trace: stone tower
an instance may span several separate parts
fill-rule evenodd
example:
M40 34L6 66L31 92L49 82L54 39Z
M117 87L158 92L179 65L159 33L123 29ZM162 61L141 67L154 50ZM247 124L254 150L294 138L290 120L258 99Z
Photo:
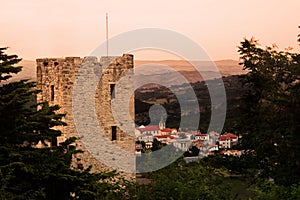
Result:
M69 126L59 127L63 134L58 140L58 142L62 142L67 138L75 136L75 138L79 136L75 125L72 110L72 102L73 88L77 73L82 65L87 62L92 67L95 74L99 74L99 80L95 94L95 109L99 123L103 129L106 137L111 143L120 147L127 151L134 152L134 137L129 135L134 133L134 126L126 130L132 133L126 133L115 120L113 114L111 107L115 97L114 91L116 86L121 78L133 72L133 55L125 54L123 56L117 57L101 57L100 60L96 57L89 57L83 58L77 57L55 58L44 58L36 60L37 66L37 89L42 91L37 96L37 102L48 101L51 106L57 104L61 106L59 113L66 113L64 120ZM86 151L82 154L77 154L72 165L85 168L90 165L92 165L95 171L111 168L95 159L88 151L83 143L79 139L76 143L77 148ZM133 91L133 81L129 78L126 84L121 85L120 95ZM132 120L134 117L134 99L132 95L130 101L129 110ZM120 115L128 110L120 106L118 109ZM108 151L114 151L114 149L108 149Z

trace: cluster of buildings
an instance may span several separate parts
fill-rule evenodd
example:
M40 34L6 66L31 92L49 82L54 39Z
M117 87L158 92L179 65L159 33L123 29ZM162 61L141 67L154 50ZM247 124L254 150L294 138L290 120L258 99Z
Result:
M199 156L203 157L213 153L220 150L220 154L229 155L240 156L242 151L234 150L231 148L238 143L240 136L230 133L221 134L216 132L210 132L205 134L198 131L190 131L184 132L178 131L174 128L166 128L164 123L161 122L157 125L140 126L135 129L136 141L136 154L140 155L143 149L141 145L142 141L144 144L144 150L151 150L154 141L156 140L166 145L172 145L176 148L184 152L189 151L194 146L199 149Z

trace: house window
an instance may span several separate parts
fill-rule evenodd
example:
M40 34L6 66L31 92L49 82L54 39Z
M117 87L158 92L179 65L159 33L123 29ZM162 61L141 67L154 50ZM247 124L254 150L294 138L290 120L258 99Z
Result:
M51 101L54 101L54 85L51 85Z
M115 84L110 84L110 91L111 99L114 99L115 97Z
M117 140L117 127L115 126L111 126L111 130L112 138L111 136L112 140L112 141Z

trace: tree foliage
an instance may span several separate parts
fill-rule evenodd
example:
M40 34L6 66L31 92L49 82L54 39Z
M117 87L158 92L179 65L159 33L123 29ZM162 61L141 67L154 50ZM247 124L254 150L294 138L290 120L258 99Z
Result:
M295 184L292 185L288 187L283 186L272 183L272 182L261 179L257 179L255 184L250 188L248 188L252 191L253 195L252 199L257 200L283 200L281 199L290 200L295 200L300 199L300 189L299 185Z
M143 175L147 178L152 182L149 184L145 184L137 185L135 189L131 195L132 199L192 199L230 199L230 189L227 185L223 184L225 179L221 170L217 170L206 166L200 161L199 162L185 163L182 158L168 166L155 172Z
M300 180L300 139L299 135L300 129L300 79L300 54L287 51L279 51L276 45L264 49L260 47L257 40L251 39L242 41L239 50L241 62L245 70L249 71L246 75L242 76L243 84L247 91L243 98L242 110L243 114L241 121L241 126L246 133L243 137L242 144L245 149L254 150L256 163L262 177L274 179L277 184L288 185L297 184Z
M17 55L8 55L3 51L7 50L7 47L0 47L0 82L4 80L6 80L12 77L12 74L15 74L21 71L22 67L18 66L19 67L13 66L22 60L20 59L19 59Z

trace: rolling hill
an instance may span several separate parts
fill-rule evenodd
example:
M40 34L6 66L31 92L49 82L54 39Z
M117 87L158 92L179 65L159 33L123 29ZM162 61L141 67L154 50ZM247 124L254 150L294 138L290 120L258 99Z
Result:
M150 65L144 69L138 74L143 76L143 78L153 79L154 80L163 76L163 78L167 85L171 85L182 84L178 80L178 74L176 74L176 71L183 75L189 82L195 82L203 80L204 75L206 79L215 78L217 71L211 71L210 64L211 66L211 62L201 61L193 61L190 63L184 60L164 60L160 61L142 60L135 60L135 66L139 67L143 65ZM214 62L220 72L223 76L237 75L246 73L238 63L238 61L232 60L222 60ZM23 70L19 73L13 76L13 78L9 81L14 81L22 79L29 79L35 81L36 79L36 66L35 61L31 60L22 60L19 65L23 66ZM199 66L201 70L201 75L193 68L192 64ZM173 71L161 69L161 65L170 67Z

